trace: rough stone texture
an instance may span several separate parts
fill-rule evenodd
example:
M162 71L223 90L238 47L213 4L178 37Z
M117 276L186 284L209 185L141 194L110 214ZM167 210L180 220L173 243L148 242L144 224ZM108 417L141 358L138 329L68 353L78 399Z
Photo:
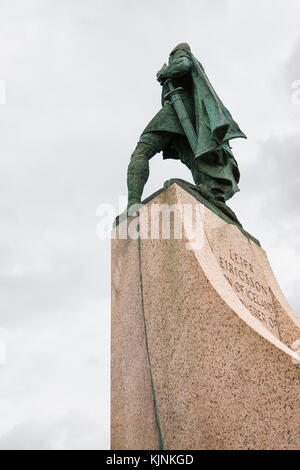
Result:
M141 302L140 279L138 264L138 250L137 241L114 240L112 252L112 307L111 330L111 441L112 449L134 449L141 450L159 447L159 437L153 407L152 390L147 363L146 347L143 321L141 313Z
M156 203L191 204L201 210L202 218L196 229L202 244L191 251L187 249L188 235L188 221L183 218L184 236L182 240L141 239L141 265L144 311L148 349L164 445L166 449L300 449L300 366L293 363L291 346L294 341L300 339L300 324L281 292L262 248L250 241L234 226L227 223L198 202L175 183L142 209L140 220L142 235L151 206ZM147 362L146 345L141 299L138 244L135 240L112 240L112 449L159 449L157 425L153 409L153 399ZM113 233L124 230L124 221Z

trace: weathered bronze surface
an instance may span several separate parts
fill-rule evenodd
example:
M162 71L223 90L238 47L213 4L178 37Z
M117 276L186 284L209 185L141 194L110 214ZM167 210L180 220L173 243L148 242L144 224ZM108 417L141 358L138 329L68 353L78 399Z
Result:
M128 188L128 211L132 205L141 203L142 192L149 176L149 161L153 156L162 151L164 159L179 159L190 169L195 183L201 196L210 201L235 222L239 223L233 212L226 206L226 202L239 190L238 185L240 177L238 166L231 149L230 140L237 138L247 138L233 118L216 93L199 61L193 55L188 44L182 42L171 52L168 65L164 65L157 75L157 79L162 86L162 108L145 128L130 161L127 178Z

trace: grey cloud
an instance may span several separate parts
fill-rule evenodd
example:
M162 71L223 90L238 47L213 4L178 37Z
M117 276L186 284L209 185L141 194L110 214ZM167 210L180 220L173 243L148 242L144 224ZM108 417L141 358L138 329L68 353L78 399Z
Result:
M297 41L296 41L290 56L286 62L284 68L284 73L287 80L289 84L296 80L300 80L300 36L298 36Z
M50 419L46 421L40 420L35 420L23 422L16 426L9 432L0 438L0 449L5 450L92 450L103 449L107 446L107 441L105 437L106 429L99 423L87 419L75 412L71 412L57 419Z
M231 203L247 229L259 238L270 254L275 253L274 266L289 290L289 298L298 305L297 274L291 277L291 269L284 264L285 247L279 244L282 232L287 240L293 267L298 265L298 245L291 232L298 226L297 201L298 136L290 137L291 121L285 117L286 105L278 101L277 90L272 89L277 72L281 86L285 79L282 63L288 64L289 78L297 72L298 49L294 49L298 39L299 0L285 4L268 0L254 6L252 1L228 0L158 1L144 2L138 1L63 0L58 3L49 0L11 0L3 3L0 21L0 79L7 82L7 104L0 107L0 293L1 299L0 326L6 326L10 335L18 328L27 341L14 341L11 352L15 358L2 373L10 377L0 381L0 413L7 418L0 421L1 448L47 448L61 445L72 448L101 446L102 438L108 443L107 397L108 333L102 324L108 313L108 303L100 304L99 299L109 297L109 243L96 239L96 208L101 202L117 204L119 195L126 195L126 166L141 132L160 106L160 87L154 76L176 43L187 40L206 68L217 90L250 138L248 142L233 145L242 170L241 193ZM151 163L151 175L145 191L146 196L157 190L170 177L192 178L178 162L163 162L156 156ZM95 328L94 317L99 315L96 343L102 347L96 359L93 351L83 355L85 367L78 354L91 343ZM66 416L64 411L57 411L58 402L69 403L71 388L78 393L74 406L78 413ZM103 416L103 427L81 417L83 409ZM63 378L70 385L49 397L46 393ZM37 406L55 417L33 421ZM49 332L50 340L45 341L37 325ZM67 334L58 340L58 332L69 332L71 328L74 338ZM81 318L87 319L83 337ZM54 374L62 362L61 376ZM90 301L94 306L92 315L87 305ZM99 371L94 370L99 359Z
M259 152L256 160L248 165L246 172L243 176L241 183L241 188L243 192L241 195L244 199L252 200L259 199L259 213L256 215L263 215L267 218L274 218L275 215L279 221L285 218L296 222L300 221L299 206L300 166L300 134L280 138L275 136L261 143Z

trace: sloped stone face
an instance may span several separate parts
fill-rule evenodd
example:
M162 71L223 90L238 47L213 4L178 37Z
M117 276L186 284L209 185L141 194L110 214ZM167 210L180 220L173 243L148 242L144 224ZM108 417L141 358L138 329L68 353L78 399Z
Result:
M279 339L279 334L277 322L277 311L267 277L263 271L259 258L259 251L255 252L251 243L247 238L243 236L237 228L224 223L221 219L211 216L207 212L205 227L209 244L216 258L218 265L227 281L241 302L250 312L255 317Z
M112 449L159 449L158 425L153 408L153 395L147 362L147 355L149 360L161 430L165 449L298 449L300 445L300 380L299 365L293 363L291 345L300 338L299 322L284 298L270 267L265 252L233 225L229 224L203 206L197 228L201 243L192 248L188 231L189 222L182 216L183 239L163 239L161 231L158 239L126 240L112 240ZM151 204L202 205L176 184L148 203L141 211L140 224L147 219L151 227Z

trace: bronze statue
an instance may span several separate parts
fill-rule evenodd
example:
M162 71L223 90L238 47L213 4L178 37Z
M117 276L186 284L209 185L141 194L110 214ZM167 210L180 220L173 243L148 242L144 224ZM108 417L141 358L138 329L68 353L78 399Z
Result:
M237 138L247 138L217 95L202 66L192 53L189 44L181 43L172 50L169 59L169 66L165 64L157 75L157 79L162 86L162 108L144 130L133 154L128 169L128 202L127 211L133 204L140 204L143 190L149 176L149 160L156 154L162 151L164 159L180 159L191 171L196 189L202 197L211 202L233 220L238 223L234 213L225 203L239 190L238 185L240 177L238 166L231 149L230 140Z

